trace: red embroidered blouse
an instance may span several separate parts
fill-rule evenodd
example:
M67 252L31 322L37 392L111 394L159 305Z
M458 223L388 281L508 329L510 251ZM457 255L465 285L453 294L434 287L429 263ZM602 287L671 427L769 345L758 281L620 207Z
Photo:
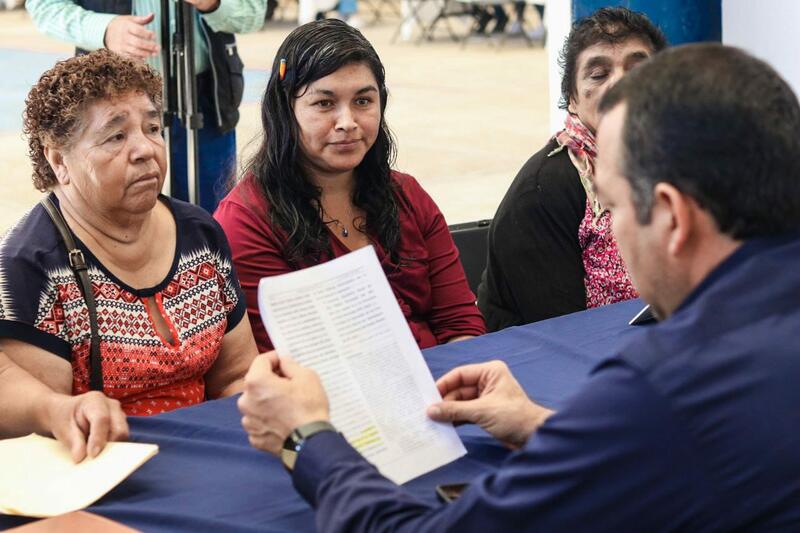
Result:
M421 348L433 346L460 335L482 335L485 331L484 321L475 303L475 297L469 288L454 244L443 216L434 202L413 177L393 171L393 177L399 186L397 197L401 235L399 247L400 265L391 263L388 253L377 243L373 243L390 285L415 338ZM296 270L286 259L281 231L276 232L268 222L269 204L251 178L246 177L221 202L214 216L224 229L230 244L234 263L247 303L247 310L258 347L262 352L269 350L272 346L259 315L257 300L258 281L262 278ZM351 251L330 232L331 247L335 258Z
M104 266L80 240L75 238L87 261L97 309L104 394L120 401L127 415L151 415L202 402L206 394L204 377L218 357L225 334L236 326L244 316L244 300L233 269L228 247L221 229L203 209L177 200L161 197L173 213L178 235L171 268L164 280L154 287L138 289L126 285ZM50 352L70 362L73 370L73 395L89 391L90 324L88 308L69 264L67 253L56 229L42 206L37 204L0 242L0 337L21 340ZM165 339L158 331L146 304L152 298L170 331L172 340Z

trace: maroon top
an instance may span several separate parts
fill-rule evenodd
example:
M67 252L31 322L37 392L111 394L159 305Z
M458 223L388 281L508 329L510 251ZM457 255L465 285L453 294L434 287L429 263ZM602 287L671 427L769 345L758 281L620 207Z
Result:
M393 264L384 248L373 240L373 245L395 296L417 342L421 348L433 346L460 335L480 335L486 332L484 321L475 303L475 297L470 290L454 244L443 216L436 204L413 177L393 171L392 177L400 188L396 194L401 234L398 249L400 264ZM247 310L258 347L262 352L273 348L259 315L257 294L260 278L295 271L284 253L285 238L282 230L275 231L267 221L269 205L252 178L246 177L221 202L214 215L225 231L231 247L233 260L247 303ZM330 232L330 242L334 258L344 255L351 251Z

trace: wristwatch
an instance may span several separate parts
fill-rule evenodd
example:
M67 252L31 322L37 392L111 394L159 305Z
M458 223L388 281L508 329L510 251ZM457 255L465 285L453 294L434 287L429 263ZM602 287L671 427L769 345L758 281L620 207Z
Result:
M281 459L285 467L289 472L293 471L297 457L302 448L307 440L320 432L329 431L337 432L335 428L331 423L324 421L317 421L300 426L291 432L284 442L281 452Z

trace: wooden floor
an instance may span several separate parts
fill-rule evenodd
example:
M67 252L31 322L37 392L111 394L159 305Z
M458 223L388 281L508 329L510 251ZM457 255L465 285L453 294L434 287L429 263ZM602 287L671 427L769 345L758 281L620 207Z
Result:
M470 40L465 48L449 40L444 30L432 41L418 45L411 42L390 43L400 18L387 11L377 23L362 7L363 33L370 39L385 64L390 95L386 118L398 141L398 169L415 175L441 208L450 224L491 217L519 168L548 138L547 58L543 47L527 47L522 39L508 39L501 48L483 40ZM24 11L0 11L0 204L0 233L4 232L37 201L39 194L31 184L26 140L22 137L19 118L27 89L50 64L71 54L72 47L39 34ZM278 46L294 25L281 20L268 23L261 32L239 36L239 45L246 67L247 89L237 133L240 160L251 150L260 128L259 96L266 82L267 72ZM451 24L460 32L467 21L455 20Z

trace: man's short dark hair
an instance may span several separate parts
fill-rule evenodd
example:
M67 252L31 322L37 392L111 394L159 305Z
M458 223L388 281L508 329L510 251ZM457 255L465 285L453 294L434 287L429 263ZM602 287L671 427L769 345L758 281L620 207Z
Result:
M623 129L621 170L631 184L634 203L640 223L649 223L655 185L660 182L668 183L690 196L712 215L721 231L736 239L778 235L800 229L800 107L794 92L772 67L739 49L718 44L692 44L665 51L633 70L605 94L599 106L602 114L622 103L627 106Z
M560 53L559 62L562 69L561 96L559 107L566 110L576 91L577 61L579 54L587 48L599 43L617 44L632 38L638 38L650 46L653 52L657 52L667 47L667 41L662 31L649 20L644 14L632 11L623 7L600 8L592 14L573 23L571 30Z

